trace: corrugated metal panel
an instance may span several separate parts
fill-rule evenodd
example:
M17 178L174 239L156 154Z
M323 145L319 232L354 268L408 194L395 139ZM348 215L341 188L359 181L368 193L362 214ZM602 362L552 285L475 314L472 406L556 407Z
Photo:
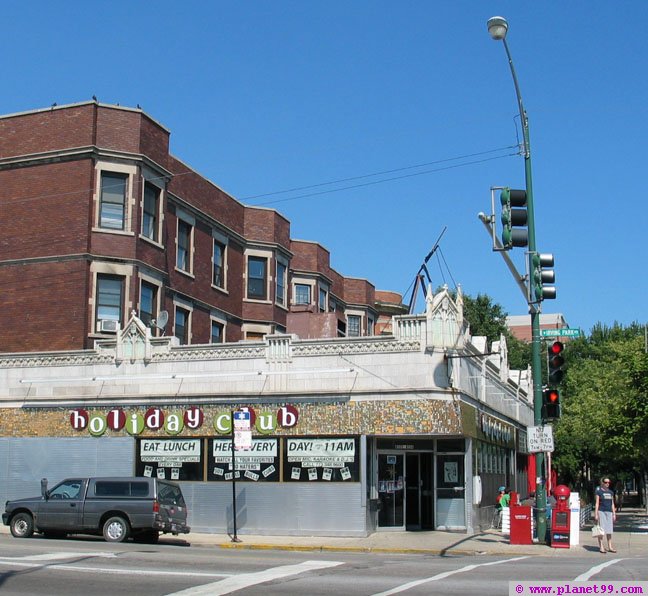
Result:
M288 484L270 483L264 484L238 483L237 488L237 533L243 534L326 535L366 535L366 516L360 483L348 484ZM201 532L231 532L233 528L232 517L232 484L220 483L181 483L189 511L189 523L193 530Z
M49 438L0 438L0 504L6 500L37 495L40 493L40 478L48 478L50 486L63 479L73 476L102 476L117 475L132 476L134 469L134 460L135 452L133 437L99 438L88 437L70 438Z
M465 529L465 502L463 498L454 498L448 499L440 497L437 501L437 528L452 529Z
M256 484L240 482L237 486L237 532L242 534L331 535L366 535L366 514L361 483L343 484L268 483ZM51 486L64 478L74 476L132 476L135 468L135 447L133 438L0 438L0 504L3 500L38 495L40 491L40 478L47 477ZM189 510L189 524L196 532L232 532L232 488L231 483L181 482Z

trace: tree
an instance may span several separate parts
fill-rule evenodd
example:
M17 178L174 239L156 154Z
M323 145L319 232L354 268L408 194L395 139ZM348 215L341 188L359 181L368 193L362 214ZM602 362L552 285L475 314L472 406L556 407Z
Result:
M588 480L593 481L600 475L629 473L633 472L641 477L644 490L648 483L648 355L644 341L644 329L636 324L626 327L616 325L609 327L599 324L593 328L590 336L570 342L565 350L567 374L561 388L562 402L562 416L556 427L556 452L553 459L555 467L565 481L578 485Z
M469 323L472 336L486 336L490 346L495 341L499 341L501 334L505 336L507 341L509 365L511 369L524 370L528 367L531 361L531 345L521 341L512 335L506 324L507 315L502 306L496 303L486 294L479 294L474 298L468 295L464 295L464 317Z

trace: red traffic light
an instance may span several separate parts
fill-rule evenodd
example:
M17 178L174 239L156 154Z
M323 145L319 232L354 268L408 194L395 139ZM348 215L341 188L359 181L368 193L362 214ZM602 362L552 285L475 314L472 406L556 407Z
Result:
M544 420L557 420L560 416L560 397L559 390L548 388L543 390L542 416Z
M564 348L564 344L559 341L553 341L548 347L548 376L549 384L557 385L563 380L564 372L562 369L565 363L564 357L562 355Z
M562 342L558 341L554 341L549 347L549 353L552 354L556 355L561 353L564 349L564 345Z
M547 403L554 404L558 403L559 401L559 393L556 389L551 389L546 391L546 399Z

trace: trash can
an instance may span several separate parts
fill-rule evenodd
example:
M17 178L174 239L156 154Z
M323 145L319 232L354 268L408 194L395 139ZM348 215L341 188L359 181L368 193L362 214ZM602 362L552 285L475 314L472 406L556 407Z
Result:
M529 506L510 506L510 544L532 544L532 508Z

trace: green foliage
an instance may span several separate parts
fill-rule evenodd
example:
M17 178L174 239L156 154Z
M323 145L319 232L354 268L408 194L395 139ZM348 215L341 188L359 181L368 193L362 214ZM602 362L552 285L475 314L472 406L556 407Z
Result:
M506 325L507 314L499 304L494 303L488 295L479 294L474 298L468 295L464 295L464 318L469 322L472 336L486 336L490 345L495 341L499 341L501 335L505 335L507 342L509 363L510 369L525 370L531 362L531 345L521 341L514 337Z
M648 467L648 356L646 352L644 328L636 324L626 327L616 324L610 328L600 324L593 328L590 336L571 341L566 346L566 377L561 387L562 403L562 416L556 427L554 466L565 480L577 481L587 474L594 478L602 474L623 475L624 471L645 471Z

